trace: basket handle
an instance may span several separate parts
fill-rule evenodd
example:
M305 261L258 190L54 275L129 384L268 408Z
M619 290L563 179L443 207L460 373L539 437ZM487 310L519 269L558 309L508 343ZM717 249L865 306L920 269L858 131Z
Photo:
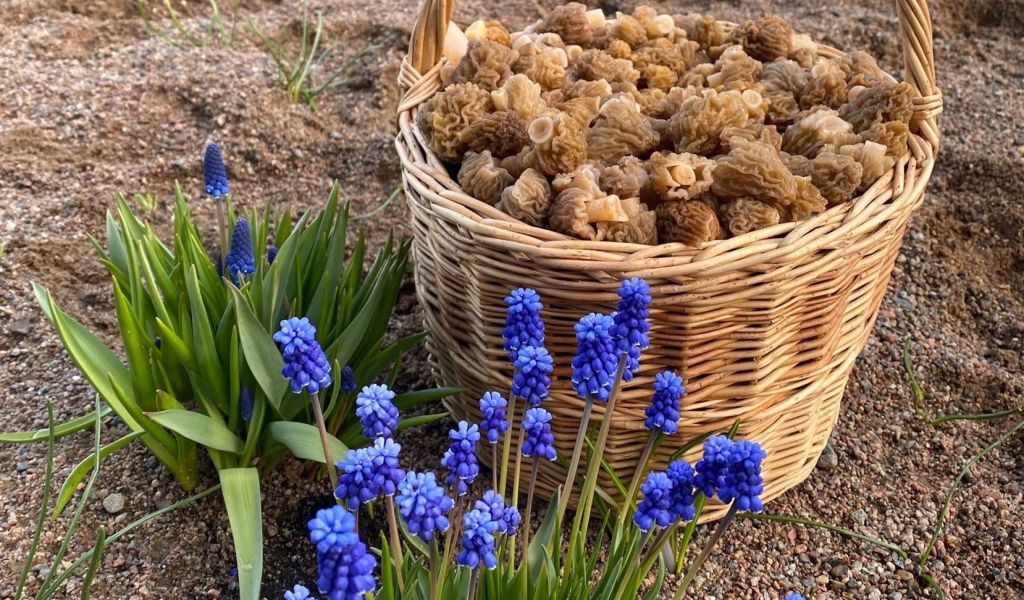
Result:
M926 139L937 152L940 142L940 136L936 118L942 111L942 96L936 85L934 62L932 23L927 0L897 0L897 6L904 63L904 79L916 88L920 95L915 100L911 128ZM403 83L411 84L436 66L442 58L447 30L453 14L455 0L423 0L422 9L412 33L408 57L405 65L414 72L403 74Z

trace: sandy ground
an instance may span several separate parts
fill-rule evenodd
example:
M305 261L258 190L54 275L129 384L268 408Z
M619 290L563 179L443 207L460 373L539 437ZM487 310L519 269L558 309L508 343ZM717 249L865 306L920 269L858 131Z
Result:
M107 281L87 238L99 234L115 191L153 193L161 200L150 217L163 235L169 231L169 201L178 180L212 233L212 212L199 200L200 154L208 139L223 142L236 201L252 207L269 201L299 210L321 206L335 178L358 215L374 209L400 181L400 167L392 149L398 66L418 4L399 0L312 2L309 10L325 12L325 42L337 50L326 66L336 67L372 43L380 47L356 61L350 82L320 98L320 112L289 104L276 85L273 62L241 27L232 47L178 48L147 31L130 0L9 0L0 5L0 387L3 391L0 431L44 427L47 400L62 420L90 410L93 397L31 299L30 281L46 284L65 308L110 340L115 325ZM819 468L806 482L767 507L772 512L815 518L886 538L914 553L922 549L950 481L965 461L1011 424L1003 422L927 425L910 402L900 362L901 343L910 340L931 411L978 412L1010 408L1021 401L1024 324L1024 90L1024 4L1021 0L945 1L937 9L936 52L946 105L943 148L926 204L914 218L873 338L853 373L835 435ZM814 598L932 598L913 581L911 566L884 552L826 533L792 526L742 523L734 527L701 576L701 597L770 599L792 589ZM1017 438L972 469L929 566L950 598L1024 598L1023 443ZM231 542L221 501L213 496L123 539L106 554L93 599L236 598ZM898 70L897 24L892 3L885 0L734 1L655 4L666 11L699 10L734 20L776 11L819 39L843 49L869 49L892 71ZM323 484L303 480L300 464L291 461L264 482L266 537L265 597L276 598L295 582L313 583L315 566L303 525L309 513L328 502ZM132 447L108 461L84 516L81 539L70 548L72 557L84 550L101 523L113 528L185 496L142 447ZM43 446L0 446L0 599L11 598L41 498L45 453ZM294 42L302 7L298 2L246 1L240 18ZM553 2L460 3L457 21L500 16L513 26L524 26ZM443 451L446 422L402 439L427 466ZM91 450L92 439L84 434L56 445L57 481ZM401 233L407 212L397 201L365 224L377 243L393 228ZM410 287L395 320L397 332L413 332L421 319ZM411 357L401 385L414 389L428 384L422 351ZM184 11L187 26L205 24L206 4L192 1ZM43 555L55 551L65 518L44 535ZM101 503L110 494L123 494L126 506L112 515ZM105 423L105 440L124 433L122 425ZM29 579L33 591L43 575L41 560ZM634 3L607 1L605 10L630 9ZM77 597L81 580L74 578L66 597ZM205 466L203 486L215 481L211 467Z

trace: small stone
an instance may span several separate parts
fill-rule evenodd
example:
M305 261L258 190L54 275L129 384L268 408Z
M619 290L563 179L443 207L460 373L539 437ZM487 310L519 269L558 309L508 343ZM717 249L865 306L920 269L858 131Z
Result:
M849 574L849 567L843 564L837 564L831 568L831 574L833 578L841 579Z
M123 494L119 493L114 493L105 497L102 503L105 510L111 514L116 514L121 512L125 506L125 498Z
M913 574L905 570L901 569L896 571L896 575L900 580L905 581L909 581L914 578Z
M833 471L838 465L839 458L837 454L830 443L827 443L823 451L818 460L817 465L820 468L825 471Z
M858 524L862 526L866 524L868 517L867 513L862 509L858 508L850 513L850 517Z
M27 318L15 318L9 327L9 331L13 334L24 336L29 334L32 330L32 321Z
M16 463L16 471L19 473L23 473L28 470L29 466L29 462L20 461Z

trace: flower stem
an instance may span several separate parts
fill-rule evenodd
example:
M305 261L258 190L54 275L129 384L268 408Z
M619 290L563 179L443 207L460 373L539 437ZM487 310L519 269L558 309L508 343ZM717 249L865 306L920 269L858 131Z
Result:
M628 513L633 505L643 474L646 469L658 437L658 429L652 429L645 445L631 481L630 487L624 501L619 517L620 523L624 523Z
M572 490L574 487L575 479L590 420L594 399L592 395L588 395L586 398L578 432L573 452L567 472L567 476L559 503L558 510L558 514L561 520L567 510Z
M326 465L332 486L332 493L338 486L338 479L337 470L331 452L326 426L320 404L318 393L311 393L310 397L320 436Z
M399 589L400 592L404 593L404 583L402 571L403 556L402 555L401 545L393 496L387 496L387 500L388 522L390 531L391 543L393 547L393 554Z
M532 460L531 472L529 486L527 492L527 496L526 511L523 516L523 520L525 524L522 528L522 536L523 540L522 555L526 556L529 545L531 529L530 525L534 492L539 469L539 459L535 455Z
M515 505L518 509L519 492L522 463L522 449L525 439L525 413L527 409L528 403L524 401L523 412L523 416L521 420L518 439L515 466L513 472L513 480L512 499Z
M626 353L621 353L615 376L615 382L605 407L604 414L593 454L588 461L588 467L583 489L580 498L580 504L577 508L577 519L580 524L581 539L586 540L589 527L589 523L593 505L594 492L601 467L603 456L610 430L610 426L613 419L617 397L621 387L623 374L628 357Z
M214 203L216 207L216 212L218 227L218 238L220 249L219 263L220 271L223 276L230 276L225 271L225 263L228 250L228 237L226 211L226 202L222 199L214 198Z
M730 505L729 510L719 523L716 529L703 548L701 553L690 567L687 572L675 595L675 600L681 600L686 592L690 584L698 571L709 556L714 547L723 536L725 531L734 519L738 510L735 502Z
M469 600L473 600L476 598L480 575L481 567L477 566L479 567L473 569L470 582L469 591L467 598Z
M445 551L445 564L452 562L455 554L455 547L458 541L461 531L463 516L463 512L465 508L465 496L457 496L454 516L446 536ZM455 483L457 491L458 482Z
M681 575L690 542L695 532L696 527L702 514L706 499L702 492L698 492L695 501L695 515L687 524L682 536L678 538L678 542L675 546L676 562L676 576Z
M508 469L511 447L512 428L510 428L503 437L502 459L499 482L499 489L494 491L499 492L503 497L506 493L506 486L508 482ZM510 422L514 422L513 418L515 414L516 404L516 398L510 391L509 398L509 409L508 413Z
M491 444L492 452L492 489L500 495L504 495L503 491L499 490L498 485L499 470L498 459L498 454L497 443Z

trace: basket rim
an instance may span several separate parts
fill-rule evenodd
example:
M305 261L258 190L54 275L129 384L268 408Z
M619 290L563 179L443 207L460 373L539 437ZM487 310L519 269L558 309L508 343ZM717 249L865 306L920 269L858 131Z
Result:
M728 270L739 268L745 263L786 262L787 258L805 255L823 248L842 248L849 245L848 234L859 233L863 237L916 208L923 199L923 192L935 164L935 148L916 132L910 132L908 151L897 160L893 168L860 195L801 221L788 222L729 238L709 241L696 248L680 243L664 243L653 245L579 239L541 227L529 225L466 193L428 146L414 119L420 105L441 88L440 71L449 62L444 57L426 74L416 73L406 55L403 59L401 79L408 89L399 108L399 132L395 140L408 193L411 186L421 195L428 195L439 212L482 235L474 236L478 242L490 242L510 250L527 251L549 262L562 258L586 263L588 269L600 268L610 271L628 271L637 276L652 268L663 276L665 267L683 267L681 275L692 274L694 265L703 265L701 276L715 275L715 266L729 264ZM843 56L849 53L818 42L817 55L828 59ZM735 27L734 21L718 21L726 28ZM893 82L898 81L886 71L886 76ZM409 202L420 201L409 194Z

